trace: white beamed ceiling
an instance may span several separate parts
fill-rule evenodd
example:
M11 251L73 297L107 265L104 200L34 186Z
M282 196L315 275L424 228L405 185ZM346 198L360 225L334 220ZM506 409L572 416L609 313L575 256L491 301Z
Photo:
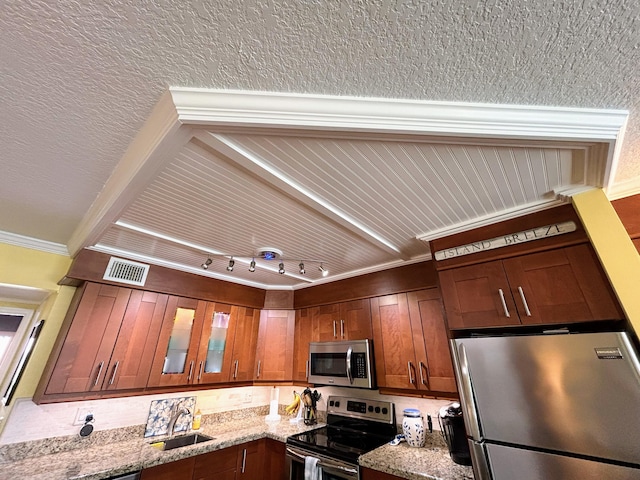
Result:
M615 165L615 142L624 126L625 111L569 110L339 98L173 89L160 102L72 238L72 253L86 247L115 255L267 289L297 288L431 258L427 240L569 202L570 193L607 185ZM258 260L256 272L248 272L249 257L262 246L282 250L287 273L278 275L276 262ZM229 259L222 254L236 255L234 272L225 271ZM317 267L321 260L331 273L324 279ZM211 254L212 263L206 272L199 265ZM306 260L306 275L298 274L298 261Z

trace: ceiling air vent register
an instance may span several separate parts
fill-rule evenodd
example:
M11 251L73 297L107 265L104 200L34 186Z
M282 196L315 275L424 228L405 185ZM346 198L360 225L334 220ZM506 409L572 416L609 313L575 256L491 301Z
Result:
M108 264L103 277L104 280L140 286L144 286L149 269L149 265L122 259L111 257Z

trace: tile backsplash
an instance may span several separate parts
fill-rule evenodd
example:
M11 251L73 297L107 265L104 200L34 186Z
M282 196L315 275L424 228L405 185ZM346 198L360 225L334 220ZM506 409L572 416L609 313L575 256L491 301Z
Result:
M171 434L168 430L171 415L175 412L177 408L183 407L187 409L189 413L178 416L173 432L182 432L190 429L193 416L195 412L196 396L190 397L183 397L152 400L150 407L145 429L144 437Z
M195 403L192 412L199 408L204 415L264 406L269 406L273 386L249 386L243 387L193 391L170 394L149 395L132 397L36 405L29 399L17 399L9 416L0 438L0 445L54 437L78 434L82 425L73 425L80 409L88 409L95 417L93 425L96 431L141 425L147 425L152 402L188 397L195 398ZM326 411L326 398L330 395L336 395L385 400L394 402L396 410L397 423L402 424L402 413L405 408L418 408L426 419L427 414L433 416L433 429L438 429L437 415L440 408L452 401L383 395L376 390L349 389L336 387L317 387L321 395L317 410ZM293 386L279 386L279 405L288 405L293 399L293 391L302 391L305 387Z

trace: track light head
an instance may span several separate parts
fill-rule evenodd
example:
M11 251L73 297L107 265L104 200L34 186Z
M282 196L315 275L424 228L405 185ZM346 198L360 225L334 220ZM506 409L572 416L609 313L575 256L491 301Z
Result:
M252 262L251 260L249 267L249 272L255 272L256 267L256 263L254 258L252 258Z
M227 267L227 271L231 272L233 271L235 262L234 261L232 256Z
M285 272L284 263L281 261L279 264L279 268L278 273L280 274L284 274Z
M318 268L324 278L325 277L328 275L329 271L325 268L324 267L322 262Z
M306 273L304 265L305 264L301 261L299 264L299 272L300 274L304 274Z
M204 269L207 270L209 266L212 262L211 258L209 258L200 266Z

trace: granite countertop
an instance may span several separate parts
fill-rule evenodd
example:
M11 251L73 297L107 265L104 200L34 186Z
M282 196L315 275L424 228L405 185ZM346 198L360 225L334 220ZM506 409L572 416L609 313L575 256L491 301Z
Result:
M403 442L395 446L386 444L359 457L359 462L361 466L387 473L410 480L422 480L426 479L439 480L474 480L472 467L459 465L452 461L445 443L437 431L427 437L426 447L417 448L409 446Z
M197 432L213 437L212 441L165 451L152 447L150 442L162 440L163 436L143 438L144 429L132 427L118 430L118 433L98 435L94 434L84 439L76 438L65 441L41 441L1 446L0 451L0 479L27 478L31 480L99 480L136 471L157 465L255 440L266 437L285 442L288 436L317 427L322 425L307 426L302 422L291 423L287 417L276 423L267 423L263 417L254 417L219 423L204 425Z
M214 437L212 441L165 451L153 447L149 444L167 437L143 437L144 426L131 427L97 432L85 438L77 436L4 445L0 447L0 478L28 478L32 480L101 480L188 457L221 449L266 437L283 442L291 435L323 426L323 424L308 426L301 422L292 423L285 416L278 422L266 422L264 416L241 416L204 422L199 433ZM413 448L402 442L399 446L384 445L360 457L359 462L362 466L408 479L456 480L473 478L472 468L457 465L450 459L448 451L439 434L433 433L424 448Z

